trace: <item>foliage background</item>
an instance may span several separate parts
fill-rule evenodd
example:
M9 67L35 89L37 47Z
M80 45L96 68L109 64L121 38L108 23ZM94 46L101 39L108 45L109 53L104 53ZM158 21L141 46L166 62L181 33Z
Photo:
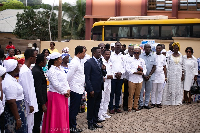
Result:
M25 0L0 0L0 3L4 4L1 8L0 6L0 11L7 9L24 9L24 13L20 14L17 14L17 21L15 29L13 33L19 38L24 39L32 40L33 39L50 40L49 33L49 28L48 21L52 7L51 5L45 4L42 3L42 0L27 0L28 6L25 6ZM72 5L68 3L63 3L62 7L63 15L68 17L68 20L62 19L62 38L68 40L72 39L83 40L85 37L85 20L84 20L86 4L86 0L77 0L76 5ZM57 40L58 35L58 18L54 12L53 12L50 20L52 40ZM45 9L45 11L40 11L36 12L32 9L38 9L41 8ZM55 6L54 5L53 10L58 10L59 6Z

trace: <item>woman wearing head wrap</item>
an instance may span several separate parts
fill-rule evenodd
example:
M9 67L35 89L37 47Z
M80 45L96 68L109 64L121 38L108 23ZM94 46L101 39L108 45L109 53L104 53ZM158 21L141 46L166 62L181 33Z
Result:
M48 96L48 100L46 104L47 110L47 111L44 115L43 121L42 132L43 133L49 133L49 132L53 133L59 131L59 133L69 133L69 117L68 102L68 98L70 94L70 90L69 85L67 80L66 75L61 67L62 60L61 56L62 55L57 52L51 54L47 57L49 60L48 66L49 68L47 75L49 82L50 82L49 87Z
M174 52L173 54L169 56L168 61L168 71L167 75L168 79L167 78L168 86L164 89L163 96L163 105L178 105L182 104L183 93L182 82L184 79L184 67L183 58L181 54L179 54L180 48L180 44L177 42L172 44Z
M7 74L6 74L4 79L2 83L3 89L5 96L6 103L5 104L5 132L8 133L14 133L12 132L19 133L27 133L28 131L26 118L25 113L26 110L24 100L23 88L22 87L17 81L17 80L13 77L19 73L19 68L17 60L11 59L10 60L6 60L4 61L4 65L6 69Z
M4 133L4 109L5 99L5 95L3 94L2 85L3 84L1 84L3 79L4 79L6 73L6 69L2 66L0 64L0 132Z
M62 59L62 64L61 65L65 72L66 74L68 71L68 64L66 63L69 63L69 59L70 55L67 53L62 53L62 57L61 55Z

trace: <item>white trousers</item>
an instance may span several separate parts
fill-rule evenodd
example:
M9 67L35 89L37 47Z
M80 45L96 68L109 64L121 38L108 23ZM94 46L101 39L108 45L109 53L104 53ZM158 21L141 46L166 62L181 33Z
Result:
M163 87L163 83L153 83L152 88L151 96L151 100L152 104L161 104L162 100Z
M29 113L27 116L28 132L28 133L32 133L33 128L34 124L34 113Z
M105 82L104 83L104 91L102 91L102 97L100 106L98 116L101 120L102 116L102 115L107 113L108 107L110 100L111 86L111 79L109 83L109 81Z

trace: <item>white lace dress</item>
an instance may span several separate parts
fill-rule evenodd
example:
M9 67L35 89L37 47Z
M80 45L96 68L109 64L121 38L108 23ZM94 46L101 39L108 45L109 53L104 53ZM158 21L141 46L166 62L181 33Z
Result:
M172 56L174 55L170 55L168 59L168 68L167 72L168 82L166 86L163 91L163 99L162 104L165 105L178 105L182 104L183 94L183 88L181 79L182 75L182 71L184 70L184 66L182 54L177 57Z

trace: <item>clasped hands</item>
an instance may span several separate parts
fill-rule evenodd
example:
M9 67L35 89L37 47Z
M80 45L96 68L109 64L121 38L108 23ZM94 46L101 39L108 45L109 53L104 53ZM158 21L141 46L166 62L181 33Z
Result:
M70 96L70 90L68 90L66 91L68 92L63 95L67 98L71 97Z

